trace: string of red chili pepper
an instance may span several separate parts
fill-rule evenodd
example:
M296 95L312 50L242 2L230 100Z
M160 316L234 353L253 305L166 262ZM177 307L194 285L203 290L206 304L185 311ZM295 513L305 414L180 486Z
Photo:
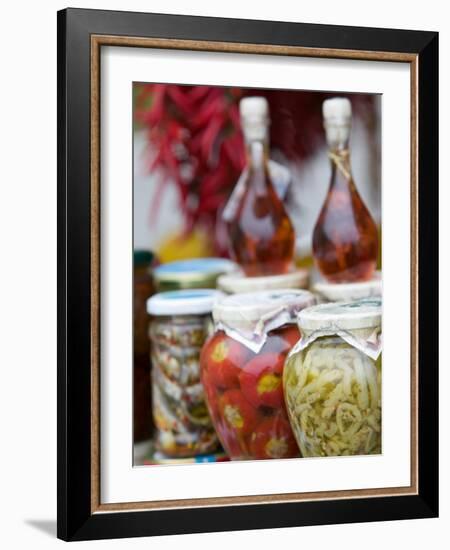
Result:
M294 161L304 159L314 152L323 139L321 105L324 99L337 94L303 92L291 90L258 90L209 86L186 86L170 84L137 84L135 90L135 121L146 128L151 151L148 163L149 171L159 171L158 188L151 209L150 216L152 220L156 219L162 195L170 180L176 184L179 192L180 207L185 217L187 233L197 224L201 224L215 236L218 213L230 194L245 164L243 137L240 130L238 103L244 95L263 95L269 100L271 116L270 138L272 147L282 152L286 158ZM369 95L352 95L352 104L357 108L361 105L371 108L372 102Z

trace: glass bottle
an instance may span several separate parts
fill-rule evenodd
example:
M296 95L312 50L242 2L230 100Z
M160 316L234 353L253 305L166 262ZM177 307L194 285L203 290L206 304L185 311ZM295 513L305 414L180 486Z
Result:
M313 254L316 265L321 274L329 281L335 283L366 281L372 278L375 270L378 251L378 235L376 225L356 188L351 171L349 145L351 121L351 102L345 98L335 98L324 101L323 106L324 121L331 165L331 179L328 193L313 232Z
M295 242L294 228L282 202L276 192L271 177L268 161L268 104L264 97L250 97L242 99L240 106L242 124L246 145L247 166L243 173L244 179L243 192L235 209L233 217L228 222L231 256L242 268L247 276L273 275L286 273L292 268Z

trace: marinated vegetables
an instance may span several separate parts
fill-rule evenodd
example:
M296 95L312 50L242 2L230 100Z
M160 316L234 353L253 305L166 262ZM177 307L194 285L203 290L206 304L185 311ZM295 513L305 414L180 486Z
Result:
M212 328L210 312L216 291L200 290L166 292L156 295L150 299L147 306L150 314L154 316L150 326L151 349L153 366L152 375L153 416L156 429L155 444L158 451L169 457L187 457L214 452L218 447L219 443L206 406L204 389L200 379L199 359L201 348ZM167 314L177 309L179 314Z
M307 348L292 355L286 363L284 379L284 390L291 421L302 455L306 457L346 455L373 454L381 453L381 355L376 361L336 336L318 338Z
M310 292L303 290L279 290L236 294L223 297L214 304L213 313L215 333L204 345L201 355L201 378L205 391L207 405L219 438L224 448L232 459L261 459L299 457L299 450L288 419L283 392L283 370L286 357L300 339L300 332L296 323L298 311L315 303L315 298Z
M261 459L299 457L299 451L289 423L284 403L282 383L282 377L285 359L288 353L300 336L296 325L287 325L268 333L266 342L258 354L251 351L242 344L220 331L208 340L201 354L201 375L209 411L223 446L232 459Z

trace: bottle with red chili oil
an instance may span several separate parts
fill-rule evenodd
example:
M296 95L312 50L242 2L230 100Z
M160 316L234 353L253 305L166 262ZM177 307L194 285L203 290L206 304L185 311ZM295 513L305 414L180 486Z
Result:
M233 216L228 221L231 257L240 265L247 276L286 274L292 268L295 242L295 231L281 199L275 189L272 179L273 170L269 169L268 127L269 123L267 99L260 97L249 97L241 100L240 111L243 131L246 144L247 165L239 182L240 192L233 209Z
M345 283L370 280L375 272L378 249L378 236L376 224L358 192L353 179L350 162L349 140L352 114L350 101L345 98L333 98L323 102L323 115L331 165L331 179L328 193L313 232L313 254L316 266L320 272L330 283Z
M285 357L301 337L296 322L297 313L304 308L315 304L315 296L306 290L281 290L237 294L222 298L213 306L213 316L215 324L215 332L204 344L200 358L200 368L207 406L218 436L225 450L232 460L291 458L301 456L287 417L283 392L282 379Z

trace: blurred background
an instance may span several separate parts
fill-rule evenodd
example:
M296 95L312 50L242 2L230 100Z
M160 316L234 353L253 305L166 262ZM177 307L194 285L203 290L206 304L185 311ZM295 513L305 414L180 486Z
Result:
M221 216L222 211L244 166L245 154L239 118L239 102L242 97L257 95L266 97L270 107L270 138L271 158L288 167L291 173L292 180L285 203L296 230L297 240L296 254L298 264L311 264L311 234L329 185L330 169L323 131L321 106L324 99L337 95L350 98L353 109L353 121L350 146L353 173L357 188L377 223L381 224L381 96L369 94L350 94L303 91L135 83L133 88L134 100L134 249L152 249L161 262L207 256L228 256L227 238Z

